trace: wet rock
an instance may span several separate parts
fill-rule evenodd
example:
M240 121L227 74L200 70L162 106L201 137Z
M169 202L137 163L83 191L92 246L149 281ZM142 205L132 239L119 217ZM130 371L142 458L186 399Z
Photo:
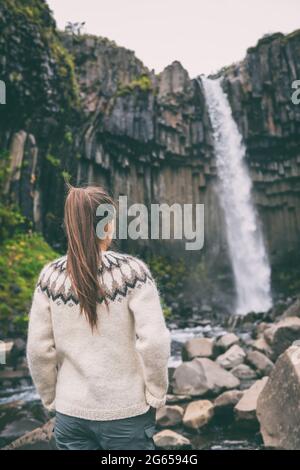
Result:
M254 367L260 376L268 376L272 370L274 366L273 362L265 355L262 353L258 351L249 351L247 355L247 362Z
M36 420L32 418L27 418L25 417L9 423L5 427L0 434L1 440L8 442L16 439L22 436L26 433L35 429L41 425L41 422Z
M271 357L272 355L272 350L271 348L262 335L261 337L260 337L251 343L251 347L256 350L263 353L264 354L268 357Z
M235 405L239 402L243 395L243 391L237 390L232 390L224 392L216 398L214 402L215 412L216 415L221 415L228 414L232 412Z
M52 432L54 425L54 419L50 419L46 424L35 429L30 432L28 432L2 449L5 450L52 450L56 448L54 436Z
M244 391L243 397L241 399L235 406L234 409L236 419L239 424L249 427L258 427L258 423L256 413L257 406L257 402L258 398L264 387L268 379L266 376L253 384L248 390Z
M216 355L218 355L224 352L230 348L232 346L238 343L240 341L239 340L238 336L233 333L227 333L219 338L216 342L215 345L215 351Z
M202 396L209 393L215 395L225 390L232 389L238 387L241 382L229 372L224 369L218 364L207 358L196 358L191 361L185 362L176 368L173 376L172 383L173 393L178 394L188 394L192 396Z
M255 331L254 333L256 338L259 338L263 336L265 330L268 329L271 325L270 323L262 322L256 326Z
M300 317L300 298L298 298L283 312L282 317L282 318L293 317Z
M213 350L214 340L209 338L192 338L186 342L183 346L182 351L182 360L185 361L191 360L197 357L206 357L211 358L213 355Z
M0 387L4 390L8 388L11 388L13 384L14 383L10 380L6 380L6 379L2 381L1 382L1 386L3 387Z
M179 395L167 394L166 401L167 404L181 403L184 402L192 400L190 395Z
M231 369L236 366L244 362L244 358L246 357L246 353L244 351L241 347L237 345L233 345L223 354L219 356L216 360L218 364L219 364L226 369Z
M214 413L214 406L212 402L208 400L197 400L189 403L185 410L183 418L183 423L185 427L196 430L204 426L210 422L213 417Z
M166 429L156 433L153 437L155 444L158 448L169 450L189 449L193 447L189 439L176 432L172 430Z
M293 450L300 450L300 346L290 346L278 359L265 387L259 397L257 405L257 414L260 425L260 429L264 442L265 446Z
M264 337L270 346L272 350L272 359L276 360L280 354L284 352L294 341L300 339L300 318L296 317L287 317L265 330Z
M170 427L175 426L181 423L184 413L184 409L181 407L177 405L171 406L167 405L158 409L156 413L156 421L159 426L164 427Z
M256 373L251 367L246 364L240 364L232 369L231 372L234 376L241 380L252 380L257 378L257 374Z
M19 369L15 370L12 368L10 368L6 367L5 369L1 370L0 371L0 381L9 379L10 380L23 379L21 378L28 377L30 374L28 369Z
M26 346L26 341L22 338L16 338L14 341L14 351L15 349L16 353L21 354L25 352Z

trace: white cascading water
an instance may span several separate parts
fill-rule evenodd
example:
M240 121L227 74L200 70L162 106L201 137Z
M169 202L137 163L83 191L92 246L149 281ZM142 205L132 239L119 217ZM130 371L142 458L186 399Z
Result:
M220 202L225 215L227 238L234 276L237 299L236 300L236 314L244 314L251 312L263 312L268 310L272 305L270 289L270 278L271 272L261 230L254 205L252 201L252 182L246 165L244 161L246 150L236 123L233 118L230 105L221 85L221 79L210 79L201 77L213 131L215 153L218 178L220 182Z

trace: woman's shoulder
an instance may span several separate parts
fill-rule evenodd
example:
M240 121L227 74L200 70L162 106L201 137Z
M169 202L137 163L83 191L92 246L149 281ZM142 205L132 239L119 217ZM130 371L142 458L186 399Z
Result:
M61 271L61 272L65 270L66 268L66 264L67 256L66 254L47 262L42 268L40 272L40 276L44 275L46 273L57 269Z
M152 277L151 273L150 268L147 263L138 256L127 253L122 253L117 251L111 250L106 251L102 252L102 264L104 268L112 268L116 267L121 269L127 266L128 269L143 273L147 273L148 277Z
M156 284L155 283L147 263L138 257L127 253L122 253L111 250L108 250L102 253L102 261L100 269L100 272L107 295L110 300L114 300L124 298L131 292L138 290L144 286Z

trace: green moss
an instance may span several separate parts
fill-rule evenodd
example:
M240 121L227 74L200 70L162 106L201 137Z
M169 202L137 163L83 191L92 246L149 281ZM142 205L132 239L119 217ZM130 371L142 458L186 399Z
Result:
M162 256L152 256L148 261L149 265L154 277L157 279L159 284L165 293L166 292L171 291L178 286L178 282L181 282L186 273L187 268L183 260L179 260L171 263L166 257Z
M22 215L17 205L9 199L6 193L6 185L8 180L10 176L10 159L9 152L5 150L6 151L0 151L0 242L14 234L14 232L21 228L25 222L25 219Z
M173 261L163 256L152 256L146 259L150 269L159 287L161 295L163 311L166 318L172 315L172 310L168 304L168 300L173 299L177 299L179 291L183 285L183 280L187 278L188 268L183 260Z
M59 167L60 165L60 159L50 154L49 153L46 157L46 159L51 165L55 167Z
M133 80L128 84L126 85L122 85L120 84L117 91L116 96L123 96L131 93L137 90L139 90L143 92L148 92L152 90L152 83L150 77L144 74L139 77Z
M289 34L288 34L285 36L283 41L286 42L290 41L291 39L298 38L300 35L300 29L298 29L294 31Z
M0 58L0 75L7 85L7 101L10 107L0 107L0 113L1 125L3 129L22 128L30 122L34 133L38 135L37 129L48 116L55 120L57 132L63 134L67 123L78 109L79 103L79 90L75 75L73 57L63 46L57 33L55 22L47 3L43 0L0 0Z
M65 182L70 182L72 176L71 175L68 171L64 170L61 173L61 175Z
M71 131L66 131L64 137L65 142L68 144L72 144L73 142L73 135Z
M45 264L59 256L43 239L40 234L18 234L12 239L5 242L1 247L0 262L0 300L1 322L1 332L4 336L12 333L15 335L25 334L27 329L28 313L30 308L33 291L39 272Z
M300 255L299 251L292 251L282 257L277 263L272 266L272 285L275 292L279 292L287 296L299 296L300 292Z

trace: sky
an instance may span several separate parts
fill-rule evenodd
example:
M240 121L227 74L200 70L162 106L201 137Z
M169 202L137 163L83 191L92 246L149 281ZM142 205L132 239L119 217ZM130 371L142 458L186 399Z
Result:
M157 74L175 60L179 60L193 78L202 73L207 74L215 72L222 67L240 60L245 56L247 48L256 44L258 39L265 34L277 32L289 33L300 27L300 0L83 0L48 0L48 4L53 12L59 28L63 29L68 21L75 22L86 21L84 32L106 37L114 41L119 45L135 51L136 55L149 69L154 69Z

